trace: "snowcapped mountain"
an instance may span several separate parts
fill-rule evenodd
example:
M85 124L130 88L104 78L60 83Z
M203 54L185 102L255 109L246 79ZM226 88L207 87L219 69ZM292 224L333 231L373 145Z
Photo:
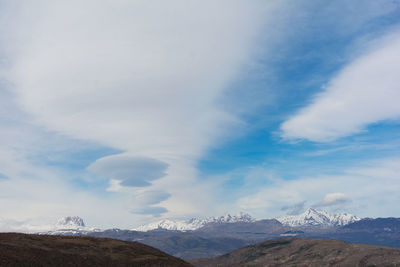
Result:
M47 228L48 230L40 232L40 234L61 235L82 235L86 234L90 232L97 232L101 230L91 227L87 227L84 222L83 219L77 216L68 216L60 219L56 222L56 224Z
M346 225L350 223L355 222L360 220L360 218L354 215L346 213L336 214L330 214L324 211L318 210L312 208L308 208L304 213L297 215L292 215L275 218L280 222L285 225L294 227L303 226L341 226Z
M189 220L176 220L166 219L147 224L133 229L131 230L140 231L146 231L159 229L181 231L187 231L196 230L210 223L223 223L246 222L254 222L256 220L246 213L241 213L237 215L228 215L217 217L210 217L205 219L193 218ZM354 215L346 213L335 214L331 214L327 212L310 208L303 213L298 215L285 216L276 218L281 224L294 227L305 226L322 226L326 227L331 226L343 226L360 220L360 218Z
M64 217L58 220L56 224L56 228L64 228L71 229L84 228L85 226L83 219L77 216L66 216L68 217Z
M242 212L236 215L231 215L229 214L224 216L216 217L209 217L205 219L193 218L189 220L174 220L166 219L151 223L132 229L136 231L146 231L160 229L169 230L184 231L195 230L200 228L210 223L224 223L247 222L252 222L256 220L248 214Z
M208 224L217 224L241 222L245 222L249 223L256 222L256 220L248 214L242 212L235 215L228 215L216 217L209 217L204 219L198 218L194 218L187 220L164 219L144 225L138 227L130 230L144 232L152 230L192 231L200 228ZM284 225L293 227L306 226L322 226L326 227L331 226L343 226L360 220L360 218L354 215L345 213L337 214L332 214L311 208L310 208L303 213L298 215L297 215L279 217L275 219ZM43 234L60 235L87 235L94 232L99 232L102 230L95 228L86 226L82 218L75 216L69 216L59 219L54 225L45 225L39 226L23 225L19 228L24 229L26 228L30 230L25 232L34 232Z

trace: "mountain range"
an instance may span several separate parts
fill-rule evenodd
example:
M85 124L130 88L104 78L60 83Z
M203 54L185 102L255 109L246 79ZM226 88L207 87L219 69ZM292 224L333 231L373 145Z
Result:
M194 218L187 220L169 220L169 219L157 221L149 224L143 225L139 227L131 229L137 231L143 231L158 230L162 229L166 230L183 231L190 231L196 230L208 224L228 223L243 222L252 222L256 221L252 216L246 213L241 212L240 214L234 215L226 214L228 215L217 217L210 217L203 219L198 218Z
M250 215L242 212L236 215L228 215L217 217L211 217L203 219L195 218L188 220L161 220L132 229L138 231L161 230L159 229L181 231L191 231L199 229L209 224L229 223L246 222L253 222L258 221ZM310 208L298 215L282 216L275 219L284 225L295 227L316 226L324 227L337 226L343 226L360 220L360 218L354 215L346 213L333 214L323 211Z
M233 215L228 214L223 216L203 218L192 218L188 220L184 220L164 219L147 224L131 229L133 231L137 231L144 232L158 230L181 231L193 231L201 229L205 227L214 226L220 224L249 223L261 222L267 220L257 220L247 213L240 212L240 213ZM334 227L347 225L361 220L360 218L354 215L346 213L331 214L325 211L310 208L301 214L278 217L270 220L276 220L285 226L296 227ZM55 225L48 227L48 233L67 231L100 231L100 229L86 226L82 218L75 216L68 216L58 220Z
M354 215L346 213L332 214L325 211L317 210L312 208L308 208L305 212L298 215L285 216L276 218L280 223L286 225L294 227L309 226L342 226L361 220L360 218Z
M354 243L384 246L400 248L400 219L394 218L378 218L374 219L368 218L361 219L351 214L332 214L314 209L308 209L303 213L295 216L291 215L274 219L257 220L244 213L236 215L228 215L203 219L179 220L162 220L130 230L114 229L102 230L85 226L83 220L78 217L67 217L62 219L49 231L41 232L41 234L103 237L112 238L128 241L137 241L159 249L174 256L186 259L195 258L213 257L227 253L236 249L270 239L293 237L302 238L336 239Z

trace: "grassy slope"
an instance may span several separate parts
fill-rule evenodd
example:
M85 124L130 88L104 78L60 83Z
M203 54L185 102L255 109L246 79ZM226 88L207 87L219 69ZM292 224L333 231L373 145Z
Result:
M83 237L61 236L34 235L11 233L0 233L0 266L191 266L191 265L177 258L171 256L152 247L135 242L127 242L113 239L103 238Z

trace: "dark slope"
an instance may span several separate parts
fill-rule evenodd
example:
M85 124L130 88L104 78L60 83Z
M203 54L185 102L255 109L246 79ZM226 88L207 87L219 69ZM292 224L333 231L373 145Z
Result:
M152 247L135 242L126 242L113 239L87 237L65 236L34 235L11 233L0 233L0 266L183 266L191 266L191 265L177 258L171 256Z
M108 231L94 233L91 235L98 237L108 237L130 241L136 241L159 249L176 257L183 258L193 258L212 257L224 254L247 245L252 244L245 240L235 238L219 236L212 238L205 238L197 235L191 232L184 232L160 230L145 232L140 232L124 230L106 230Z
M247 222L225 223L211 223L206 225L199 229L194 231L194 233L200 236L207 237L213 237L218 236L231 237L250 240L261 240L270 239L274 237L279 237L279 234L286 231L291 228L283 226L280 222L275 219L268 220L261 220L253 222Z
M324 232L316 233L310 233L305 236L307 237L329 239L334 239L354 243L382 246L396 248L400 248L400 218L377 218L375 219L363 219L357 222L355 222L339 228L334 231L323 233Z
M333 240L307 239L293 239L285 238L283 239L276 239L267 241L243 248L215 258L190 260L194 265L200 267L213 266L217 266L221 267L226 266L317 266L315 267L325 266L400 266L400 250L396 249L381 247L354 244Z
M366 218L356 222L346 225L342 227L343 229L352 230L356 230L371 231L369 232L384 230L392 232L400 232L400 218L392 218L388 217L390 218L376 218L374 219L370 218Z

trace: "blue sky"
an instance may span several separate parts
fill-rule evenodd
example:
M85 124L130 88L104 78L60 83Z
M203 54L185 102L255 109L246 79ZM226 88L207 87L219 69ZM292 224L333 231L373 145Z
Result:
M130 228L158 218L182 218L217 215L245 211L258 218L267 218L300 212L310 206L333 212L350 212L360 216L399 216L398 199L400 162L400 86L400 0L364 1L224 1L119 1L59 1L17 2L2 0L0 4L0 165L1 229L21 229L51 223L61 216L80 215L90 226Z

